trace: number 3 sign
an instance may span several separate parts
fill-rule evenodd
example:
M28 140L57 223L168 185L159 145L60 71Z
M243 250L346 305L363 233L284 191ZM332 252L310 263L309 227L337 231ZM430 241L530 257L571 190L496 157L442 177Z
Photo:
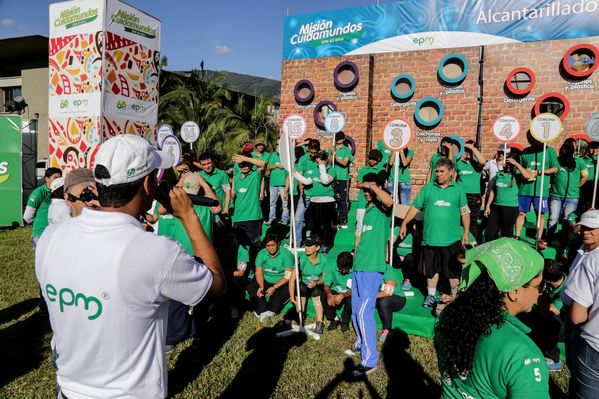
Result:
M283 131L287 134L290 139L294 139L296 140L302 137L306 133L307 129L307 123L304 117L298 114L291 114L284 119L283 126Z
M382 138L385 145L390 151L398 151L408 146L409 143L412 137L412 129L406 119L398 118L387 123L384 128Z

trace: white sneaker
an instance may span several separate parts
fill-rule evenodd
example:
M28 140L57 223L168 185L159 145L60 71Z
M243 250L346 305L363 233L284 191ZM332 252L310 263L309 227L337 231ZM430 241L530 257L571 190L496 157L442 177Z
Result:
M356 348L357 347L352 347L352 348L345 350L346 351L342 352L348 356L352 356L350 357L357 356L359 353L360 355L360 349Z

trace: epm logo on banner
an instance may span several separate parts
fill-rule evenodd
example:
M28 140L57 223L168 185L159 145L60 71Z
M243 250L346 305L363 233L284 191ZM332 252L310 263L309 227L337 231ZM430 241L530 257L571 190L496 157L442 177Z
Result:
M0 184L4 183L9 180L10 176L9 169L8 170L9 164L9 162L5 161L0 161Z
M430 45L434 44L435 40L435 36L422 36L420 37L414 37L413 40L413 44L417 46Z

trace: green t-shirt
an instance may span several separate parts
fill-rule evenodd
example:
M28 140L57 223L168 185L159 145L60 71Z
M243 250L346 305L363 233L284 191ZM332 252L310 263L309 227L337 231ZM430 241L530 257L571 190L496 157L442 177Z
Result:
M588 155L584 157L581 159L585 162L589 175L587 181L587 182L592 181L590 182L594 181L595 177L595 171L597 160L597 156Z
M259 154L255 151L252 152L252 157L256 159L259 159L265 162L266 163L265 167L267 166L270 161L269 159L271 154L265 151L262 155L257 155Z
M519 187L522 181L521 173L518 171L514 174L507 174L500 170L496 175L494 190L495 188L494 204L499 206L514 207L518 207L518 197Z
M309 153L305 153L300 159L297 166L297 171L301 172L304 177L311 178L318 175L318 163L314 160L312 160ZM306 197L311 197L313 192L314 184L305 186L303 192Z
M255 267L263 269L264 280L271 284L275 284L282 278L285 276L285 270L292 269L294 268L294 261L293 256L285 247L279 247L278 252L272 257L265 248L259 251L256 257L255 263Z
M396 237L396 243L395 241L396 249L396 254L399 256L404 257L412 253L413 249L413 235L409 230L402 241L399 237L400 226L396 226L394 230L394 237Z
M209 174L202 170L200 171L200 175L206 180L211 187L215 193L221 204L224 208L226 195L224 187L230 186L229 176L222 169L214 168L213 172Z
M505 322L499 326L492 327L490 335L481 339L476 345L471 369L466 378L449 379L444 377L441 369L442 399L461 399L466 398L489 399L549 399L549 371L544 356L535 344L526 334L531 330L511 314L507 314Z
M382 204L378 200L368 206L365 211L360 242L359 242L354 259L353 267L354 271L363 272L377 272L384 273L386 266L386 254L390 233L391 211L383 208Z
M342 159L348 158L348 162L346 166L343 166L335 160L334 168L335 170L337 180L346 181L350 179L349 170L350 163L354 161L354 157L351 152L350 148L344 145L340 148L336 150L336 157ZM333 151L329 150L329 155L332 156L332 152Z
M301 253L298 258L301 277L301 281L305 284L307 284L314 281L318 281L322 279L325 268L327 264L327 256L318 252L317 261L314 265L309 258L305 253Z
M431 180L435 179L434 178L434 174L437 161L443 157L439 154L437 153L432 156L430 161L429 164L429 168L432 170L431 175ZM457 162L454 155L454 161L453 159L454 166L455 166Z
M551 188L549 193L551 197L568 198L580 198L580 188L579 186L582 172L587 170L586 164L581 158L574 158L569 161L562 159L562 157L558 157L558 173L551 175Z
M351 284L353 272L350 270L349 274L343 275L340 273L338 268L336 262L329 262L324 271L324 285L329 286L334 293L339 294L343 294L350 290L351 290Z
M158 214L159 218L158 229L158 235L168 237L177 242L192 256L194 256L193 248L188 234L180 220L171 214L162 215ZM211 212L209 207L194 205L194 210L209 240L212 242L213 238L213 230L214 216Z
M457 163L457 183L461 186L465 193L470 194L481 194L480 179L481 181L482 168L475 159L468 162L464 160L459 160Z
M401 163L401 159L400 157L399 170L399 176L398 183L411 183L410 165L403 167ZM395 169L395 165L390 165L390 173L389 182L394 182ZM414 157L414 151L408 148L406 157Z
M383 277L384 283L386 283L389 281L394 281L395 285L393 295L404 296L403 291L401 287L403 282L403 275L401 269L392 267L391 265L387 264Z
M382 159L380 163L379 164L383 165L387 165L389 159L392 154L392 151L386 147L382 139L379 139L376 146L376 149L380 151L382 155Z
M521 153L521 165L525 168L541 171L542 167L543 151L532 147L528 147ZM532 196L539 196L540 194L541 176L539 175L533 182L523 181L520 187L519 195ZM545 169L553 168L558 166L556 151L551 147L547 147L545 163ZM550 176L546 175L544 179L543 197L547 198L549 194Z
M270 180L269 184L273 187L285 187L286 181L288 174L287 170L283 168L276 168L271 170L270 175ZM278 152L272 152L269 159L269 164L274 165L278 163L281 163L280 156Z
M232 218L233 223L237 222L259 220L262 218L262 213L259 200L261 183L262 179L262 174L256 171L251 171L244 177L240 174L234 176L235 202L235 209Z
M359 183L363 183L364 176L370 173L373 173L382 175L384 171L384 164L378 163L376 166L372 167L368 165L361 167L358 171L358 175L357 179ZM358 196L357 209L364 209L367 203L366 199L363 194L363 190L361 188Z
M303 175L306 177L312 178L313 182L310 186L310 197L334 197L334 187L333 182L327 185L323 185L320 181L320 171L319 167L317 163L310 163L309 165L310 169L304 171ZM331 176L334 180L336 177L336 173L334 168L330 166L326 166L326 170L327 174Z
M422 187L422 188L412 205L423 212L424 228L422 245L441 247L448 246L460 240L464 231L461 225L461 208L467 205L466 195L462 188L452 181L446 188L442 188L435 182L430 183Z
M551 304L559 311L561 311L563 307L563 302L561 298L561 293L564 289L567 278L566 274L562 274L563 278L562 282L559 286L555 288L548 283L547 283L544 291L544 295L547 295Z
M36 188L30 195L27 202L27 206L37 209L32 226L32 235L35 237L40 237L43 232L48 225L48 210L51 203L51 189L45 184Z

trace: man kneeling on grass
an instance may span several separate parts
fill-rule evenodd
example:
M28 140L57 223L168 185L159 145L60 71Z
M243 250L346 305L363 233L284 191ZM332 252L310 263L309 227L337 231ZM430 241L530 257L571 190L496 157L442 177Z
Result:
M321 299L323 306L325 316L330 322L328 329L329 331L334 330L341 324L341 331L345 332L349 330L349 324L351 316L351 291L352 271L353 257L350 252L345 251L340 253L337 258L336 263L331 263L325 268L324 281L324 292ZM343 308L340 320L336 311Z

